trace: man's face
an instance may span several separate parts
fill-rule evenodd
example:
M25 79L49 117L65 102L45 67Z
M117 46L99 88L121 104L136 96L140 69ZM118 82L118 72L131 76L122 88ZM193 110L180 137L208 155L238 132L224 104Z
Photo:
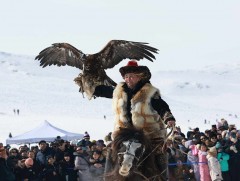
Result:
M125 73L124 79L127 85L130 89L133 89L140 80L141 78L137 75L133 73L127 73L126 75Z
M43 143L39 144L39 149L41 150L45 150L47 145L45 144L47 143Z

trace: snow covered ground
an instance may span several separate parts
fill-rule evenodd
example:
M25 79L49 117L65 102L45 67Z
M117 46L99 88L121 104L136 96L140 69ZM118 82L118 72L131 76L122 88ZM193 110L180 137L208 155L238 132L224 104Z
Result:
M82 133L88 131L92 139L103 139L108 132L112 131L113 125L113 113L110 99L97 98L90 101L82 96L78 91L78 87L73 80L81 71L72 67L58 67L54 66L43 68L39 67L39 62L35 60L33 56L12 55L8 53L0 52L0 126L0 142L4 143L10 132L15 136L21 134L34 128L46 120L55 126L71 132ZM240 93L240 62L227 63L200 68L197 70L173 71L164 71L152 72L152 80L153 85L159 88L163 98L169 105L177 121L177 125L181 126L183 132L189 131L189 127L199 127L201 131L208 129L220 119L223 118L227 119L230 124L235 124L240 129L239 119L240 117ZM109 75L117 82L122 81L117 67L113 70L108 71ZM20 115L14 114L13 109L20 109ZM203 124L206 118L208 124Z

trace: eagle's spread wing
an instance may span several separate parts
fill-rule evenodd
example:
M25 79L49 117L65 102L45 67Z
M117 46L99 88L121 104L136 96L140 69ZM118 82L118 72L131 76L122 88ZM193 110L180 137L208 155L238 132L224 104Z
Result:
M40 52L38 56L36 56L35 60L40 60L40 66L44 67L52 65L62 66L67 65L83 69L83 62L86 55L82 52L76 48L71 45L67 43L55 43L51 46L47 48L46 48Z
M71 45L67 43L55 43L51 46L42 50L39 54L35 59L40 60L40 66L44 67L52 65L62 66L67 65L71 66L76 67L83 70L76 79L75 77L74 81L80 86L80 92L86 93L89 99L91 99L94 93L96 86L101 85L107 85L116 86L116 84L111 78L106 75L105 69L112 68L124 59L134 59L139 60L145 58L151 61L156 58L152 53L158 53L158 49L147 45L148 43L128 41L122 40L111 40L101 51L95 54L90 54L86 55L81 51Z
M156 57L152 54L154 53L158 53L158 49L155 48L147 45L148 43L141 42L137 42L122 40L111 40L101 51L96 54L98 58L102 63L102 68L106 69L108 68L112 68L124 59L128 58L129 59L134 59L139 60L145 58L151 61L154 61L152 60Z

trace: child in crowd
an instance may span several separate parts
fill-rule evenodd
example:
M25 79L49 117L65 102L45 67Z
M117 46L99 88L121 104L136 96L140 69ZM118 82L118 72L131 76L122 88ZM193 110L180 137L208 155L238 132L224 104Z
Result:
M198 158L198 151L197 147L196 143L197 145L197 141L194 137L194 139L188 141L190 141L190 144L188 148L191 150L188 153L188 157L187 157L189 162L191 163L192 168L194 171L194 173L196 181L200 181L200 175L198 161L199 161Z
M52 156L48 156L47 159L47 164L45 169L43 170L44 174L45 181L59 181L59 177L58 170L54 162L55 162L54 158Z
M90 172L94 180L98 181L103 180L103 176L105 163L105 159L106 158L102 157L102 152L98 150L95 150L89 160L90 164Z
M224 181L230 181L229 167L228 161L230 157L230 155L226 153L220 145L218 147L216 144L217 152L218 150L217 158L220 164L222 175Z
M62 181L77 181L77 170L74 169L75 166L73 160L71 160L71 155L67 152L65 152L64 155L64 159L59 162L59 173L61 180Z
M219 181L223 180L220 166L219 162L216 157L217 155L217 151L215 146L213 147L211 147L208 151L207 160L208 158L208 163L210 174L212 181Z
M200 180L203 181L211 181L211 177L210 177L208 164L207 157L207 147L203 142L200 146L200 150L198 150L199 167L200 176Z

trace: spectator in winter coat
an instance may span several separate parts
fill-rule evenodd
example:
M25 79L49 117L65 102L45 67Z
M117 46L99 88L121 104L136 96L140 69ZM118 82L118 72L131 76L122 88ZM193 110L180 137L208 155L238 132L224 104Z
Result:
M36 160L35 152L30 150L29 152L28 150L28 158L29 158L33 159L33 163L32 168L35 172L35 173L39 178L40 176L40 175L43 170L43 168L39 162L39 161Z
M6 160L7 160L6 148L5 150L2 146L0 149L0 180L3 181L15 181L15 176L14 174L8 165Z
M21 171L21 179L25 181L25 180L28 181L28 180L31 181L39 181L39 178L37 174L36 175L36 171L33 167L33 164L34 162L32 158L27 158L24 162L24 166Z
M181 161L185 163L187 160L187 156L188 148L185 147L185 142L188 140L186 138L182 138L181 142L179 142L178 146L181 153L180 158Z
M88 150L89 146L91 145L90 136L88 133L89 132L85 132L83 139L78 142L77 145L78 146L82 147L83 150Z
M83 150L82 147L77 147L76 152L73 154L76 156L75 159L75 170L79 171L78 172L79 181L92 180L91 173L90 175L89 168L89 156L86 151L87 150Z
M229 171L229 166L228 161L230 157L229 154L226 153L221 146L218 147L216 146L218 152L217 157L218 160L220 164L222 175L224 181L231 181Z
M207 157L207 148L205 144L201 144L200 147L200 149L198 151L199 167L200 177L200 181L211 181L211 177L210 177L208 164Z
M101 159L102 152L98 150L97 150L95 151L94 151L92 156L91 156L89 160L90 164L90 172L94 181L99 181L103 180L103 176L105 163L106 160L105 159Z
M196 146L197 141L198 140L195 139L191 140L191 143L188 148L191 150L188 153L188 159L191 164L192 168L194 171L194 173L196 181L200 181L200 175L199 170L198 159L197 144Z
M187 155L186 151L187 153L187 148L182 144L182 140L184 142L182 137L180 136L181 137L176 137L173 142L174 142L175 147L174 145L175 149L176 147L176 159L181 161L185 163L187 159Z
M54 153L53 149L48 146L47 145L46 141L45 140L41 140L39 143L39 151L37 152L36 159L42 166L48 165L46 164L48 163L46 158L49 156L53 156L54 154Z
M55 158L55 162L58 164L60 161L64 160L64 154L66 147L65 149L66 142L65 144L64 140L58 140L58 142L54 157Z
M223 180L221 172L221 170L219 162L216 157L217 155L217 151L215 147L211 147L208 151L207 160L208 158L208 164L210 172L210 174L212 181L219 181Z
M59 181L59 174L57 166L54 162L55 162L54 158L52 156L48 156L47 159L47 164L44 170L43 169L44 176L44 180L47 181Z
M14 148L12 148L9 153L9 157L8 155L6 162L7 160L7 164L10 169L11 169L14 174L16 173L16 170L18 166L18 162L20 159L20 157L18 149Z
M228 148L227 147L226 151L230 156L229 162L229 166L230 176L232 181L239 181L240 179L240 173L239 169L240 163L240 141L236 136L236 132L231 132L230 137L230 142Z
M236 130L235 125L229 125L228 128L228 130L227 130L223 132L222 131L223 137L227 140L231 139L230 138L230 135L233 130Z
M223 134L219 133L217 135L217 139L216 148L218 143L219 145L220 143L221 147L225 148L226 145L227 147L226 143L227 145L227 140L223 139L222 135Z
M60 181L77 181L77 171L73 168L75 167L74 163L71 159L71 155L70 154L66 152L65 154L64 152L64 160L60 161L59 163L59 167Z

